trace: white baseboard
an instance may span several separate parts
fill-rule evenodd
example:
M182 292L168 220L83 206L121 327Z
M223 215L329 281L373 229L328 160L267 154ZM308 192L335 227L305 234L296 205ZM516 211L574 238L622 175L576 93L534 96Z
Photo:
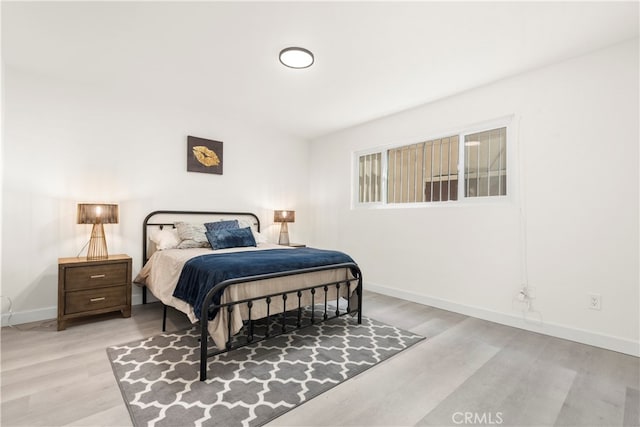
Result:
M606 335L562 325L547 322L541 323L529 321L518 315L503 313L472 306L465 305L446 300L431 297L371 283L365 283L365 289L375 292L434 307L505 325L603 348L635 356L640 358L640 342L618 337ZM47 308L14 312L11 316L7 313L3 313L1 319L1 326L7 326L53 319L57 318L57 306ZM132 305L142 304L142 295L135 292L132 296Z
M132 296L132 305L141 305L142 303L142 293L134 293ZM150 293L151 292L147 293L150 294Z
M2 327L46 320L57 319L57 306L38 309L21 311L10 313L2 313L1 320L1 325Z
M6 313L2 313L1 318L1 325L2 327L27 323L56 319L57 317L57 306L50 307L39 309L29 310L13 312L12 314ZM134 293L132 296L132 305L138 305L142 304L142 293Z
M519 315L497 312L479 307L469 306L446 300L431 297L371 283L365 283L364 289L379 293L430 306L501 324L569 340L635 356L640 358L640 342L618 337L596 333L563 325L546 322L541 323L527 320Z

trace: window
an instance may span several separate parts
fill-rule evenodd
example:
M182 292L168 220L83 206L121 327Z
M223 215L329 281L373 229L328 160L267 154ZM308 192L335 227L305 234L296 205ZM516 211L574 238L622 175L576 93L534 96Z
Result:
M382 169L381 158L382 155L379 151L378 153L363 155L359 157L359 202L364 203L381 201L382 187L381 179L382 175L381 173Z
M362 205L379 204L450 202L473 198L507 196L507 126L476 130L471 133L460 133L413 144L392 147L374 152L356 154L358 165L358 203Z
M465 183L465 197L502 196L506 195L506 174L507 170L506 159L506 127L502 128L466 135L464 144L465 148L465 165L464 169Z
M406 203L457 200L458 158L458 135L387 150L388 156L387 203Z

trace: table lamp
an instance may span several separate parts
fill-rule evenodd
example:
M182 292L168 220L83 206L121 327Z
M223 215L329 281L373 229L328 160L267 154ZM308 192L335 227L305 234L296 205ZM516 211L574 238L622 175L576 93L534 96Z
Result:
M288 224L290 222L295 222L295 211L279 210L274 210L274 222L280 222L281 226L278 244L281 245L289 245Z
M77 209L77 224L93 224L87 255L87 260L94 260L107 259L108 255L106 239L104 232L103 224L118 223L118 205L114 204L78 204Z

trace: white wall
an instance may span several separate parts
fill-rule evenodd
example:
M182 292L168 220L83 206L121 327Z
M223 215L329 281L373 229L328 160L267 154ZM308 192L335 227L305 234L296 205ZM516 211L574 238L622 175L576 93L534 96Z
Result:
M75 256L89 237L89 226L74 224L77 201L110 201L120 203L121 224L105 226L110 253L126 252L134 257L134 271L140 268L141 220L151 209L253 210L259 214L273 241L278 235L271 218L273 208L293 208L300 211L291 230L292 240L348 251L362 266L368 288L509 324L627 352L638 354L638 242L638 40L617 46L490 85L317 140L308 148L303 142L244 123L242 117L224 118L191 109L77 83L51 80L10 68L4 68L2 180L1 293L13 299L14 322L55 317L58 257ZM513 113L522 191L514 202L461 207L451 206L411 209L354 210L350 208L352 151L376 146L422 139L441 132ZM224 176L185 172L187 134L224 141ZM512 298L523 282L520 211L526 220L529 284L536 288L535 310L542 314L543 326L523 321L512 306ZM588 292L602 294L602 311L586 309Z
M272 241L277 240L278 226L273 224L273 209L297 209L297 222L290 226L293 241L305 241L308 229L305 223L308 216L308 145L295 139L252 126L241 117L225 118L158 101L106 90L81 83L52 80L7 67L4 76L4 142L2 202L2 295L13 299L14 323L54 317L57 303L57 257L76 256L89 237L91 225L76 225L76 203L86 201L117 202L120 206L120 224L105 226L109 253L127 253L134 258L134 273L141 267L141 223L146 214L156 209L253 211L259 215L263 227ZM187 134L224 141L224 175L216 175L186 172L186 154ZM134 302L138 299L139 289L134 286Z
M0 314L9 310L9 300L1 294L2 289L1 270L0 271ZM4 155L5 127L1 125L0 136L0 165L4 165L3 157ZM0 261L2 258L2 234L3 224L2 217L3 197L0 197ZM5 111L4 90L0 90L0 105L3 105L0 109L0 123L4 123ZM0 83L1 87L4 87L5 66L3 61L0 65ZM3 186L3 176L2 169L0 169L0 190ZM2 13L0 7L0 20Z
M311 177L312 208L314 215L312 244L348 251L362 266L366 285L371 289L492 320L638 355L639 320L638 157L639 152L638 39L554 65L315 140L311 149L312 164ZM521 159L511 173L520 172L513 202L465 206L454 205L411 209L350 209L352 152L398 142L415 142L479 122L514 114L514 148ZM513 306L513 297L525 280L521 229L526 229L528 284L535 288L534 312L524 322ZM589 292L602 294L602 311L587 310ZM542 315L543 326L535 324Z

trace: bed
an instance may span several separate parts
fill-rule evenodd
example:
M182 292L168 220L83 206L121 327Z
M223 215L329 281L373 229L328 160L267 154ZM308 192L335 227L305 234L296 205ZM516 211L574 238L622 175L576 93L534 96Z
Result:
M143 267L133 282L143 287L143 303L147 303L147 289L164 304L163 331L166 325L166 307L170 306L186 314L192 322L200 324L200 380L206 380L207 359L211 356L312 325L318 322L345 315L356 316L359 324L362 316L362 274L357 264L345 253L318 249L285 247L268 243L260 233L260 221L254 213L231 212L168 211L153 211L143 220ZM231 240L221 242L214 237L233 234ZM237 224L233 231L225 231L227 226ZM201 235L204 226L207 231L205 241ZM239 245L237 235L243 236Z

